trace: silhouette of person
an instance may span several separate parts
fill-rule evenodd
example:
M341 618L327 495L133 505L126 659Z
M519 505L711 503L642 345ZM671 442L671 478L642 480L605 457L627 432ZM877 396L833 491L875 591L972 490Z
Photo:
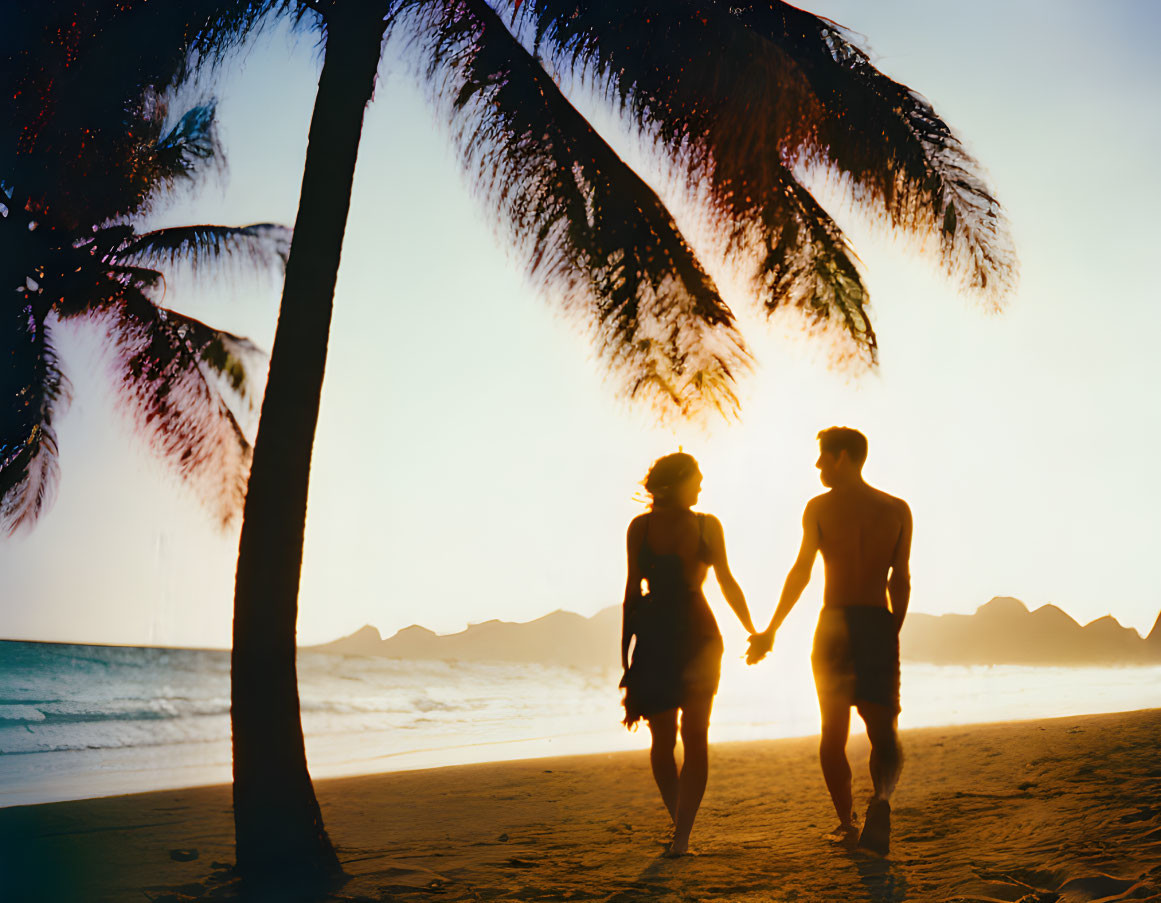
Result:
M785 581L779 603L767 629L751 637L746 660L755 664L772 649L775 633L808 585L817 552L822 554L825 572L824 600L813 643L812 664L821 713L820 764L840 823L831 836L850 843L858 835L858 845L885 855L890 847L890 798L902 769L902 753L897 734L899 706L899 632L904 621L910 596L909 559L913 522L908 504L865 483L861 473L867 452L867 438L855 429L834 427L819 432L820 454L816 463L822 483L829 491L810 500L803 513L803 538L798 556ZM871 746L870 769L874 790L860 836L852 806L851 772L845 751L852 705L864 720Z
M705 790L708 772L708 728L713 699L718 686L723 648L721 634L701 589L711 566L725 598L748 632L755 632L745 598L728 565L722 526L714 516L692 511L703 481L695 458L680 452L657 459L643 483L652 500L650 511L632 520L627 533L628 575L624 601L621 652L626 726L645 718L651 731L651 766L660 794L673 822L673 838L665 855L673 857L687 854L691 829ZM684 756L679 774L675 757L679 713Z

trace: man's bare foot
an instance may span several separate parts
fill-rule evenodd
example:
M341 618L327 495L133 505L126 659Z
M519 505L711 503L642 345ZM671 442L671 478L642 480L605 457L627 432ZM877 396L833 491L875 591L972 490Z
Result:
M858 846L884 856L889 852L891 823L890 822L890 803L886 800L874 798L868 804L865 824L858 841Z

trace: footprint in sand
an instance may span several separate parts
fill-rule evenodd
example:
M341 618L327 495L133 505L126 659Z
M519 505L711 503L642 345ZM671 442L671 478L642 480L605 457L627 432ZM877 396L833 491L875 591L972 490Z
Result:
M1149 821L1155 819L1161 812L1159 809L1150 807L1141 807L1135 811L1119 818L1122 823L1141 821Z
M1073 878L1061 885L1058 891L1062 898L1069 901L1110 901L1123 899L1127 892L1134 888L1139 883L1132 879L1123 879L1103 874Z

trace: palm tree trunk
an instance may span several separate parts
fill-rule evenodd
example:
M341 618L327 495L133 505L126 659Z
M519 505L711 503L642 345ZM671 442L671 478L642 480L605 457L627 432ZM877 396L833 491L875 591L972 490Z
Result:
M237 870L244 880L261 885L317 883L341 875L340 864L325 830L306 764L296 676L296 619L311 456L319 409L333 299L364 113L374 85L384 27L382 3L337 3L328 17L325 56L311 122L301 194L247 494L236 575L232 665L232 724Z

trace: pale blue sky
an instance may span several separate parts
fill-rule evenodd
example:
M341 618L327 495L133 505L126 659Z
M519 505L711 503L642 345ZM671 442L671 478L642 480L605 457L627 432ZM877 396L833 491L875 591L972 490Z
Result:
M743 422L704 434L655 429L648 414L616 403L581 336L528 287L465 187L442 131L390 52L366 124L339 285L312 483L300 621L303 642L324 641L371 622L387 633L416 621L446 632L489 617L526 620L560 607L589 614L619 601L623 586L623 530L640 506L633 497L649 461L681 444L701 458L706 476L702 506L723 518L735 570L760 621L768 617L797 546L801 507L816 492L814 432L837 422L859 427L870 435L869 479L911 501L916 521L913 607L926 612L970 611L997 593L1060 605L1083 622L1108 613L1146 631L1161 607L1153 560L1161 541L1161 480L1154 462L1161 437L1155 346L1161 312L1151 261L1160 237L1161 181L1153 160L1161 125L1155 111L1161 64L1149 43L1161 13L1153 2L1092 4L817 0L805 5L866 35L880 68L925 94L981 160L1012 220L1024 277L1005 314L992 317L955 292L930 264L847 211L835 210L864 262L883 361L879 372L852 381L825 368L824 356L786 326L765 327L736 291L729 295L762 366L743 386ZM135 444L99 384L93 348L62 330L61 350L79 393L60 427L63 479L56 507L32 534L0 544L0 637L100 642L228 645L236 532L218 534L208 513ZM293 221L317 68L312 42L273 31L218 88L229 177L158 216L168 221ZM278 300L271 280L247 278L197 285L172 279L166 302L270 346Z

